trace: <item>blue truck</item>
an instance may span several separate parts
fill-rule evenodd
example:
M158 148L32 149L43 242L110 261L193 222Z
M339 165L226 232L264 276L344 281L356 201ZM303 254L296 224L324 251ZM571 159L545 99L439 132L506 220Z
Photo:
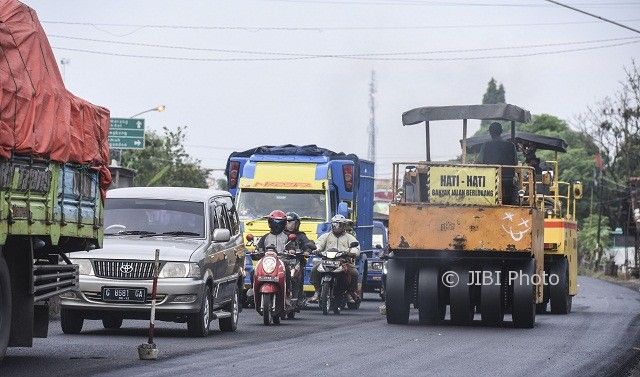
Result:
M301 218L301 230L313 241L331 229L330 220L335 214L341 214L353 221L355 234L363 252L357 262L357 267L360 274L359 287L362 288L367 266L367 258L372 257L374 252L372 244L373 232L373 210L374 164L351 154L338 153L312 145L301 146L291 145L263 146L240 152L233 152L228 159L225 173L227 177L228 189L234 197L245 237L250 234L255 237L253 243L247 243L247 253L252 250L259 237L269 232L266 216L274 209L297 212ZM305 292L313 294L314 288L310 281L313 258L309 258L305 271ZM247 258L245 282L245 290L251 286L250 278L253 267L250 258Z

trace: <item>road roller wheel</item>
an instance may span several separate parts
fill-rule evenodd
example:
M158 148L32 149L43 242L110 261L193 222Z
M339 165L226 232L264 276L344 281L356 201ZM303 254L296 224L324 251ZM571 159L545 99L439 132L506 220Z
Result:
M436 324L444 319L446 311L446 304L444 300L444 288L440 281L438 268L433 266L424 266L420 268L418 278L418 290L419 322L422 324Z
M472 322L474 313L471 302L469 280L469 271L466 269L457 269L453 271L458 275L458 283L450 287L450 314L452 323L463 325L468 324Z
M532 281L535 270L535 261L532 257L519 272L519 275L511 282L513 291L512 308L512 314L514 326L520 328L532 328L535 323L536 306L535 299L535 286Z
M571 296L569 295L568 262L566 258L559 259L550 267L550 276L557 275L557 284L553 285L549 285L550 294L551 314L569 314L571 307ZM554 276L554 279L548 278L549 283L556 281Z
M409 317L411 287L408 286L407 282L408 280L406 268L402 261L395 259L391 259L387 262L386 293L385 298L387 323L392 324L407 324Z
M490 284L480 286L480 305L481 319L484 325L496 326L502 323L504 315L503 304L504 291L503 284L500 280L500 274L495 271L491 271L491 277Z

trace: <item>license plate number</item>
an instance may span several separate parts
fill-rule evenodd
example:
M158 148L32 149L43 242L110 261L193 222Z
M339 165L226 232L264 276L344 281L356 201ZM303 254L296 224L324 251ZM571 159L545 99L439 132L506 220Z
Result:
M110 288L106 287L102 289L102 297L103 301L108 302L122 302L143 303L146 301L146 297L147 291L145 288Z

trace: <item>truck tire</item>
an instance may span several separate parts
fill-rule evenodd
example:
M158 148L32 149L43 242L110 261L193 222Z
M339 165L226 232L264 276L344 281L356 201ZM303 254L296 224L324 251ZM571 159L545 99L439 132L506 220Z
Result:
M566 314L570 313L571 297L569 294L568 263L567 259L564 257L554 262L549 270L552 275L557 275L558 279L558 283L555 285L550 285L549 289L550 293L550 305L552 314Z
M418 280L418 289L417 298L419 310L419 322L422 324L436 324L444 319L446 312L446 305L444 300L443 287L440 282L439 273L439 268L432 266L422 266L419 271Z
M232 301L224 307L224 310L230 312L232 316L228 317L219 319L219 327L222 332L231 332L236 331L237 327L240 309L239 298L239 293L237 287L234 293Z
M499 271L495 271L495 268L491 269L490 270L492 278L490 284L480 286L480 313L483 324L492 326L496 326L502 323L504 315L504 304L503 300L504 294L504 287L502 282L498 279L500 276Z
M474 313L474 307L471 303L471 299L469 281L469 270L465 269L457 269L453 271L458 277L458 282L450 287L450 310L451 322L458 325L464 325L469 324L473 321Z
M2 250L0 247L0 360L2 360L5 355L9 339L10 334L12 305L11 304L11 291L9 270L2 254Z
M385 298L386 314L387 323L392 324L407 324L409 319L410 301L411 287L408 286L407 281L408 281L406 267L402 261L395 259L390 259L387 263L386 292Z
M61 326L63 333L68 334L79 334L82 330L84 319L80 312L64 308L61 308L60 315Z
M535 273L535 260L531 258L522 269L519 276L512 282L513 289L512 310L512 314L514 326L518 328L533 328L535 324L536 305L535 300L535 286L532 282L532 278Z
M106 329L117 329L121 328L123 322L123 318L121 316L113 315L109 315L111 316L107 316L102 319L103 327Z
M204 337L208 335L210 326L211 314L211 295L212 291L210 286L206 284L204 291L201 307L199 312L191 315L187 322L187 330L189 335L193 337Z

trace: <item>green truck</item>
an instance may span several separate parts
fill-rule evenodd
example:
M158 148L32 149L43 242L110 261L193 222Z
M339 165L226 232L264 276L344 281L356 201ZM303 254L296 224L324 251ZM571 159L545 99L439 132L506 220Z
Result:
M109 127L109 111L73 95L65 87L53 53L35 12L18 0L3 0L0 9L0 361L5 355L8 346L28 347L32 345L34 337L47 337L50 301L60 294L78 288L78 267L70 262L66 254L75 251L99 248L102 242L103 198L112 178L107 166L109 159L108 135Z
M73 251L94 249L101 246L103 234L102 225L103 209L99 185L99 172L82 165L57 163L16 156L6 161L0 160L0 359L4 356L7 346L31 347L33 337L46 337L48 331L49 299L63 292L78 289L78 268L69 261L65 254Z

